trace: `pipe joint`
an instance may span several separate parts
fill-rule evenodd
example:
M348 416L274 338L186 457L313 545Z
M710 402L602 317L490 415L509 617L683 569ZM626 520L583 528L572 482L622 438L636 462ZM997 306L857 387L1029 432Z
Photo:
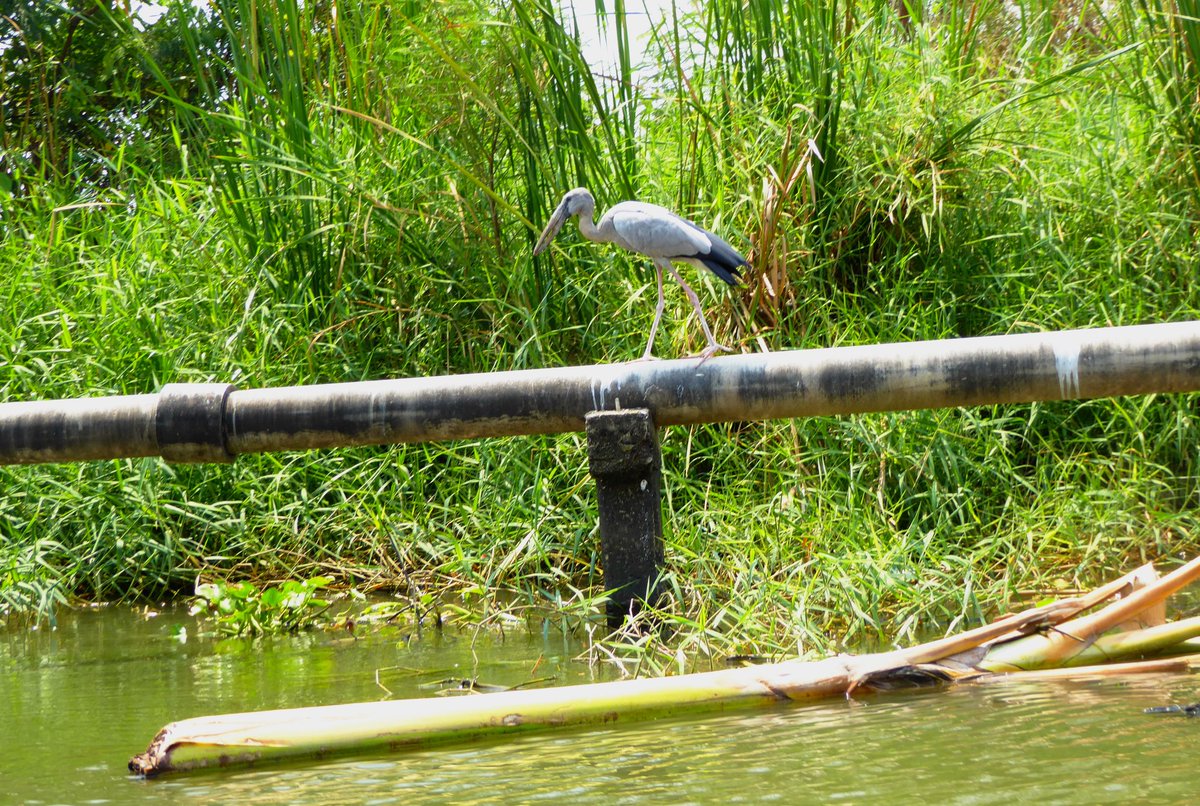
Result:
M234 384L211 383L172 383L164 386L159 395L155 418L155 431L159 449L164 460L174 463L231 463L236 456L228 449L229 424L226 415L229 395L237 389Z

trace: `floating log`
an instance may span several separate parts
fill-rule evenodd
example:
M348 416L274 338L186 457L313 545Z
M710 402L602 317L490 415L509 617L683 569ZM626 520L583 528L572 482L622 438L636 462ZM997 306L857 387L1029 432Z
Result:
M175 722L161 729L146 751L130 760L129 770L141 775L257 762L274 758L402 748L544 728L630 721L680 712L801 701L919 685L996 680L1009 676L1030 679L1107 674L1146 674L1200 669L1200 655L1145 660L1158 653L1177 653L1200 633L1200 619L1190 619L1103 635L1114 624L1128 625L1140 616L1157 620L1164 598L1200 576L1199 557L1161 579L1147 565L1088 594L1009 615L982 627L910 648L865 655L843 655L815 662L793 661L669 677L473 695L449 699L431 698L325 706L201 717ZM1044 666L1080 662L1079 658L1101 660L1138 658L1137 662L1050 669ZM1088 616L1078 614L1111 599L1115 602Z

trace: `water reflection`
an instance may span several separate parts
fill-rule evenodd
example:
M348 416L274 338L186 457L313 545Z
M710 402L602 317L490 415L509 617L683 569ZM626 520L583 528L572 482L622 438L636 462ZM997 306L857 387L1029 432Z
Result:
M378 699L385 695L374 683L375 668L404 666L387 684L400 696L429 696L420 685L444 677L480 677L508 685L549 671L563 682L588 682L593 672L569 661L579 648L525 634L494 643L451 635L414 647L388 639L349 641L323 634L257 644L172 641L160 621L144 622L129 610L67 617L56 635L0 634L0 667L11 682L2 693L0 775L13 802L181 802L298 803L543 802L682 803L799 801L992 803L1000 800L1070 803L1190 801L1199 720L1142 715L1145 705L1199 700L1194 677L1181 675L1060 682L1009 683L663 720L538 734L410 752L135 780L124 774L124 764L165 722L188 716L250 709Z

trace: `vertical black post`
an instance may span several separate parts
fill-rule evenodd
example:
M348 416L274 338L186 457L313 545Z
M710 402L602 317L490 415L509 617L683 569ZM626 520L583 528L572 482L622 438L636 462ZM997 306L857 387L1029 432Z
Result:
M661 516L661 455L652 416L647 408L587 413L586 420L590 471L597 483L600 534L604 584L611 593L607 611L609 628L618 628L626 616L637 612L643 602L654 603L657 593L655 586L664 558Z

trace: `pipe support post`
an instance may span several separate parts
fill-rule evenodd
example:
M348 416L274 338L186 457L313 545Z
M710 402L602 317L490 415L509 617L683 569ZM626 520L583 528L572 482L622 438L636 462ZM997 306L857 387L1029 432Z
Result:
M664 562L661 515L661 453L652 416L647 408L616 411L592 411L585 416L590 473L596 479L604 586L610 593L607 610L609 628L618 629L626 617L636 614L644 604L655 605L659 596L658 577Z

